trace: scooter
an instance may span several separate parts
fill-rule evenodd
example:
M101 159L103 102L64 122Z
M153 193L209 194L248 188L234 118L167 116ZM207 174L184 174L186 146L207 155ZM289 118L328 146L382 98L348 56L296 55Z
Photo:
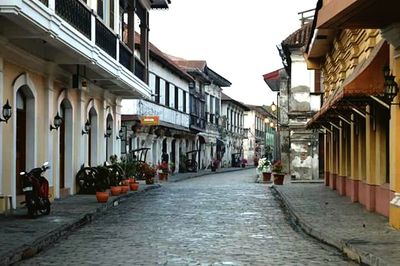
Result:
M27 207L29 217L34 218L38 213L46 215L50 214L49 188L49 184L46 178L42 175L46 170L50 168L49 163L45 162L41 167L35 168L28 173L24 172L20 172L21 179L22 185L22 190L25 195L25 201L21 203Z

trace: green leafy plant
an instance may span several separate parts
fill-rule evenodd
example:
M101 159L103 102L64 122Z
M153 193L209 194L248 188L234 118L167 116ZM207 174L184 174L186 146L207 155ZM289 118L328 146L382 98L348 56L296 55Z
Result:
M96 168L97 172L95 176L95 187L96 191L100 192L104 192L105 191L109 188L110 184L110 178L109 180L110 174L110 172L108 168L103 166L99 166L97 167Z
M283 166L282 161L279 160L275 162L274 163L272 167L272 171L275 173L280 174L283 172Z

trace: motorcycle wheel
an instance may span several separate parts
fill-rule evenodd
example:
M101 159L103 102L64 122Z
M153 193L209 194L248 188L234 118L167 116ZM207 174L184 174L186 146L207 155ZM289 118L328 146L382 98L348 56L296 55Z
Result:
M50 213L50 201L47 199L45 199L43 203L44 206L42 207L44 208L39 210L41 214L45 215L49 215Z
M31 218L35 218L36 214L36 212L35 208L31 207L28 207L28 217Z

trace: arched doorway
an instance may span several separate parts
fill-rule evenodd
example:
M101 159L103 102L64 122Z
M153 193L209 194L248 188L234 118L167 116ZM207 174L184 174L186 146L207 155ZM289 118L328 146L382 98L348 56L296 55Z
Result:
M92 106L89 112L89 121L91 126L88 135L88 160L89 166L97 166L97 160L98 148L97 144L98 134L98 117L96 109Z
M68 194L68 188L72 188L73 183L72 176L73 178L72 167L72 163L73 131L73 112L71 103L68 99L64 99L60 104L59 113L63 120L63 121L59 129L59 183L60 195L61 197L65 196L71 193L70 191Z
M35 100L34 95L28 86L24 85L17 90L16 95L16 165L16 181L15 185L16 189L16 195L23 195L20 177L19 173L22 171L28 171L35 167Z
M105 160L108 161L111 155L113 155L113 143L114 137L113 122L113 118L111 114L108 114L106 121L106 133L108 129L111 129L111 133L112 132L110 136L106 136L106 156Z

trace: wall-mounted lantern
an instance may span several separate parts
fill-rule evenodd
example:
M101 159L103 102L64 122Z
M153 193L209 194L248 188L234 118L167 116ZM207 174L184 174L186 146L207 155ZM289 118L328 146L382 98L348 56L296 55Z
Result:
M388 103L391 103L395 96L396 97L398 93L398 86L396 82L395 81L395 76L392 75L389 67L386 64L383 69L383 73L385 81L384 82L384 96Z
M121 139L122 141L124 134L124 133L122 129L123 128L121 128L118 133L118 136L116 136L117 141L119 139Z
M52 129L58 130L58 129L61 125L63 121L62 116L61 118L58 112L57 112L56 116L54 118L53 122L54 126L52 125L50 125L50 131L54 130Z
M110 125L108 125L106 129L106 133L104 135L105 138L109 138L112 134L112 129Z
M89 134L90 128L91 130L91 125L89 120L87 120L84 126L84 130L82 130L82 135Z
M12 115L12 109L10 105L9 104L8 98L5 105L3 105L2 114L3 118L4 119L0 118L0 122L6 122L6 124L11 117Z

